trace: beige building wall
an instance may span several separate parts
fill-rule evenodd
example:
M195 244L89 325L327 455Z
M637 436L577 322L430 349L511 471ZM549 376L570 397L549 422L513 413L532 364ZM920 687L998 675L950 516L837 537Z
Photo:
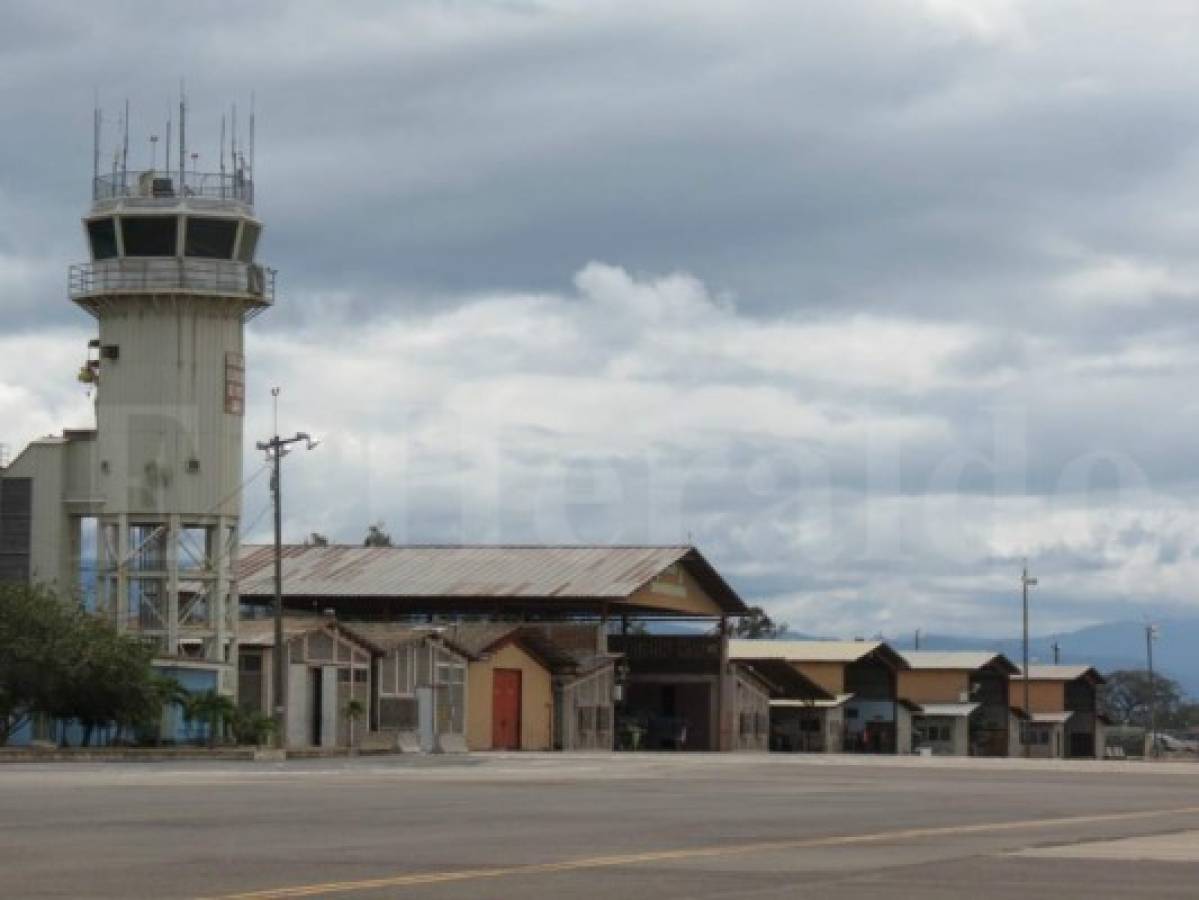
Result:
M719 616L723 613L719 606L681 565L676 563L668 567L655 579L631 595L627 601L620 601L614 605L614 611L624 604L683 612L706 616Z
M969 689L969 672L965 670L899 670L898 675L898 697L918 704L929 703L958 703Z
M521 750L549 750L552 746L552 686L550 673L535 659L514 643L503 646L487 659L469 662L467 674L468 695L467 706L467 745L470 750L492 750L493 669L515 669L521 671Z
M795 662L791 664L804 675L820 687L834 696L844 692L844 664L839 662Z
M1034 680L1029 682L1029 698L1033 713L1052 713L1065 711L1065 683L1061 681L1040 681ZM1010 704L1015 708L1024 710L1024 700L1023 681L1016 676L1010 683Z

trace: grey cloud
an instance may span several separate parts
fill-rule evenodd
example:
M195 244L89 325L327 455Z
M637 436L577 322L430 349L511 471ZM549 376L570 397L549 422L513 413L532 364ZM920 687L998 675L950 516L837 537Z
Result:
M699 540L749 594L809 611L824 603L849 623L944 611L952 600L978 619L1005 595L970 572L999 573L1019 556L1012 537L999 549L974 536L951 554L926 545L921 499L941 493L961 501L964 533L984 518L1005 534L1021 517L1004 503L1031 498L1027 527L1040 527L1054 505L1089 504L1089 538L1030 537L1046 568L1079 577L1049 600L1062 619L1088 620L1116 602L1087 578L1139 571L1097 527L1115 513L1170 573L1184 570L1195 551L1183 528L1154 517L1197 494L1192 470L1197 221L1187 207L1197 165L1192 48L1175 38L1189 11L1136 10L1123 3L993 5L957 18L916 1L898 4L378 3L332 18L324 4L9 4L1 40L0 291L10 340L88 324L65 298L65 267L85 255L78 221L86 205L93 87L111 115L127 94L133 99L135 163L187 76L195 144L210 166L223 104L257 91L259 208L268 226L261 255L280 270L280 305L250 327L262 355L251 363L251 394L285 377L301 381L288 356L339 347L326 366L376 365L369 377L415 358L429 393L418 402L398 383L360 390L324 453L296 464L290 530L326 530L350 540L373 518L414 539ZM757 327L755 341L805 325L850 330L859 315L921 328L962 327L963 346L934 364L930 384L844 377L861 360L795 369L713 353L718 328L684 349L648 339L700 334L694 322L621 319L594 303L571 279L593 259L623 268L637 289L680 271L736 305L727 329ZM616 428L582 448L568 426L502 409L493 434L502 464L487 473L470 445L442 447L449 385L527 405L539 390L595 398L576 382L603 379L620 397L671 396L686 418L631 451ZM716 410L708 427L702 404L750 393L781 418L720 433L735 416ZM361 347L396 321L413 333L453 309L466 314L427 338L437 347ZM1148 485L1132 495L1098 462L1092 480L1067 477L1098 453L1128 461ZM503 314L542 339L542 346L469 317L491 300L517 298ZM304 382L312 402L293 412L314 430L339 417L318 383ZM924 346L881 345L870 352L883 361L929 352ZM0 389L29 381L30 373L0 360ZM1017 454L996 459L996 440L1018 427ZM70 409L70 382L35 397ZM1156 597L1179 604L1180 589L1163 574ZM820 427L784 421L808 413Z

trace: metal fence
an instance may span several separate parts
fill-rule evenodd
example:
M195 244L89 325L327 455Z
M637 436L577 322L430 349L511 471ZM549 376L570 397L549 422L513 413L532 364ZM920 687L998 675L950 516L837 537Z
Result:
M177 171L169 175L161 170L115 172L96 177L93 182L93 201L98 202L129 198L142 198L175 201L178 197L237 201L252 206L254 197L253 181L240 172L222 173L185 172L182 176Z
M175 257L163 258L126 258L72 265L69 271L68 295L73 299L98 293L135 291L140 292L180 290L230 295L247 295L269 305L274 302L276 271L259 265L225 260L211 260Z

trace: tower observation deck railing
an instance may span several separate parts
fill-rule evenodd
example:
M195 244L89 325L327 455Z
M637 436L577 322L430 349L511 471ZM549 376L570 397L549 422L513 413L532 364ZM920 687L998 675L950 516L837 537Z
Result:
M256 264L222 260L169 257L165 258L124 258L72 265L69 270L69 296L73 299L107 293L196 292L247 298L265 305L274 304L276 270Z
M169 174L161 170L114 172L96 177L93 182L93 203L102 205L121 200L137 201L132 205L172 205L183 199L213 200L239 203L252 208L254 200L254 182L242 171L227 173L184 172L182 178L177 170Z

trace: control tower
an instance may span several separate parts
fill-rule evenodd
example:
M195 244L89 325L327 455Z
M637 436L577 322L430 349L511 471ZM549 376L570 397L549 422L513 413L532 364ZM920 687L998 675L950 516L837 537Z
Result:
M236 690L238 602L235 569L239 539L245 388L244 323L274 303L274 273L255 260L262 226L254 213L252 113L248 156L232 139L227 166L223 121L219 171L196 171L196 155L188 157L185 102L179 102L178 161L172 166L168 125L164 167L138 171L128 170L128 126L110 172L100 170L98 112L91 206L83 222L90 260L69 267L69 298L97 320L98 332L79 377L96 390L96 428L90 452L78 454L92 468L86 513L94 520L95 547L94 604L120 627L154 642L160 667L209 676L188 681L232 695ZM72 525L70 542L80 543L79 528ZM79 582L78 571L61 579Z

